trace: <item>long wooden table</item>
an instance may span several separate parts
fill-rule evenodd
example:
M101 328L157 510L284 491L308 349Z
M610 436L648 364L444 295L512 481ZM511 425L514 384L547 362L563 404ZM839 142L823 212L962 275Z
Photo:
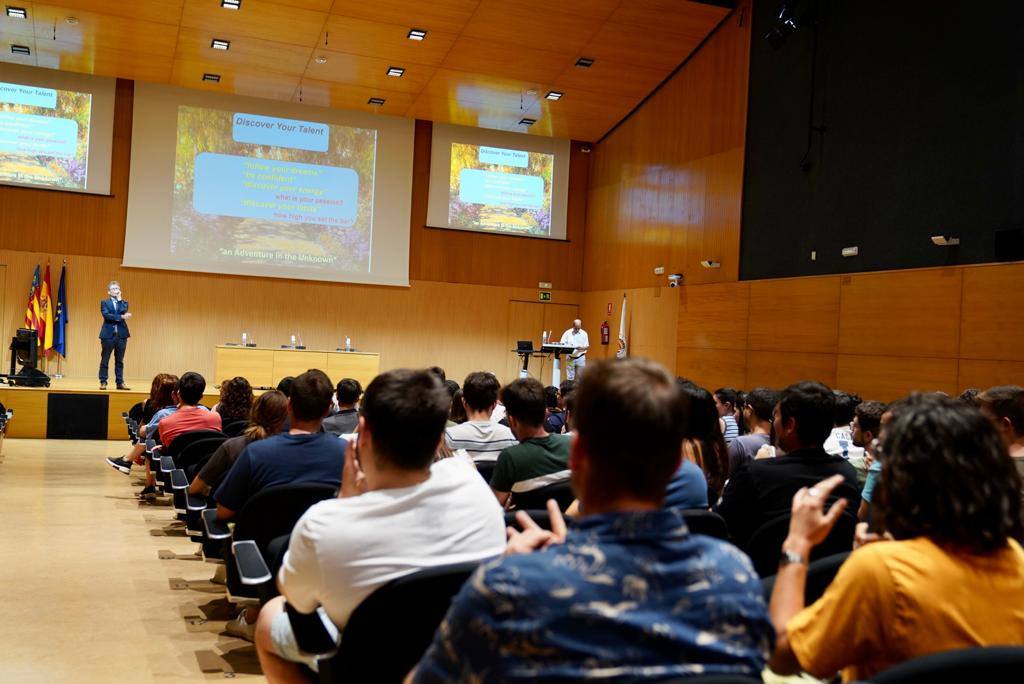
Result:
M380 371L380 358L378 353L259 347L247 347L227 345L217 345L215 352L215 382L219 384L232 377L241 376L248 379L253 388L274 388L283 377L296 376L312 368L323 370L335 383L345 377L357 379L365 387Z

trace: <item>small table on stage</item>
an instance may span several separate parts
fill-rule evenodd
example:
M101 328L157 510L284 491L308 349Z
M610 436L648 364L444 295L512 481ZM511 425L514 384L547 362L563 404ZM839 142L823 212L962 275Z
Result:
M564 354L571 354L577 348L573 345L567 345L551 343L541 345L541 353L553 354L554 358L552 370L552 385L558 387L561 381L560 357Z
M254 388L274 388L283 377L299 375L309 369L316 368L326 372L334 383L347 376L356 379L365 387L380 371L380 358L378 353L315 350L286 348L248 347L229 345L218 345L215 351L215 382L219 383L235 376L246 377Z

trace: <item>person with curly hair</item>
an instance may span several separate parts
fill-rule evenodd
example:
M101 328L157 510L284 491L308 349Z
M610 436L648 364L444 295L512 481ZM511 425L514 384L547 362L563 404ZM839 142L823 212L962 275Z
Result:
M246 378L238 376L222 382L220 390L220 399L216 409L225 425L231 421L248 420L253 402L253 394L251 386Z
M862 522L857 539L866 543L852 553L822 597L806 609L803 604L810 549L825 539L848 503L841 498L825 512L828 495L842 480L838 475L799 490L793 497L791 521L769 607L778 637L770 668L781 675L803 670L818 678L829 678L842 668L844 681L862 680L901 662L929 654L961 648L998 645L1024 645L1024 565L1021 480L994 426L974 407L946 396L915 394L904 402L883 430L884 463L875 504L880 534L870 534Z

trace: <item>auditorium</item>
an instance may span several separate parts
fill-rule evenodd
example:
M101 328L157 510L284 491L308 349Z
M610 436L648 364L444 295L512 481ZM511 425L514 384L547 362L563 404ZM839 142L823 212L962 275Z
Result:
M8 617L0 627L0 682L518 683L595 681L706 684L1022 682L1024 664L1024 3L970 0L869 3L801 0L0 0L0 583L9 590Z

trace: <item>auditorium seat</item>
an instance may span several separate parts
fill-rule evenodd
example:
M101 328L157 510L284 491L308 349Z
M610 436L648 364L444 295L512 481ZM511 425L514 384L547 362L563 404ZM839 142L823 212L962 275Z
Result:
M517 520L517 513L522 512L526 513L538 526L545 530L551 530L551 522L549 512L545 509L519 509L505 512L505 521L506 527L512 527L521 531L522 527ZM573 518L567 515L566 520L567 523L571 522Z
M222 427L222 431L229 437L235 437L240 435L249 425L249 421L245 419L240 419L227 422Z
M570 482L566 479L528 492L512 493L512 504L515 509L532 510L541 510L546 509L546 502L550 499L554 499L562 511L566 510L575 499Z
M679 511L692 534L700 534L723 540L729 539L726 523L722 516L714 512L703 509L686 509Z
M764 577L775 573L778 566L781 548L788 533L790 514L785 514L767 522L755 530L744 550L750 557L759 576ZM857 518L848 512L844 512L838 519L826 539L812 550L809 561L813 561L829 556L851 551Z
M489 484L496 465L496 461L476 461L475 464L478 471L484 480Z
M816 559L808 565L805 589L805 605L809 605L818 600L832 581L851 552L847 551ZM769 576L762 576L765 601L769 603L776 578L776 573Z
M937 682L1005 682L1020 681L1024 668L1024 647L1000 646L996 647L961 649L928 655L899 664L870 678L868 682L875 684L931 684Z

